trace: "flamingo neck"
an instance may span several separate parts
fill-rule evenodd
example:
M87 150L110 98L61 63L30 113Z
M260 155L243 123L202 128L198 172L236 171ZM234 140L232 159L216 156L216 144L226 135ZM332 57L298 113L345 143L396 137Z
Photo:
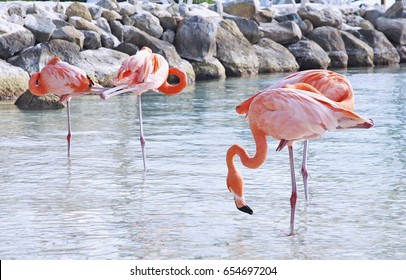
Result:
M250 157L247 151L242 147L238 145L234 145L230 147L227 153L226 159L228 168L236 170L236 168L233 160L235 155L238 155L243 165L248 168L254 169L258 168L265 162L267 154L268 146L266 140L266 134L262 131L257 129L253 129L253 135L256 146L256 152L254 156Z
M170 84L166 81L157 89L167 95L169 95L176 94L183 90L187 85L187 77L185 73L179 69L177 68L170 68L168 72L168 75L174 75L178 77L179 81L179 83L175 84L174 85Z
M33 95L39 96L47 94L46 88L44 87L43 82L42 84L40 80L41 74L39 73L34 73L31 77L29 81L29 89Z
M256 154L252 157L250 157L246 150L242 147L238 145L234 145L229 148L226 155L226 159L228 171L227 178L227 186L230 192L232 192L238 207L241 207L245 205L243 191L244 187L244 183L243 178L241 174L236 168L234 161L234 156L238 155L243 165L249 168L257 168L263 164L266 159L268 146L267 148L266 136L265 133L259 130L252 129L253 134L256 145Z

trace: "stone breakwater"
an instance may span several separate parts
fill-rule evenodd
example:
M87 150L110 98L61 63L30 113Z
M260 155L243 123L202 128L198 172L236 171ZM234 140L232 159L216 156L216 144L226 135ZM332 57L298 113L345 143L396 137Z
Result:
M176 66L186 72L190 83L204 79L220 79L233 76L244 76L275 72L287 72L315 68L338 68L398 64L406 61L406 21L402 1L397 2L386 11L379 7L367 10L358 7L309 4L298 6L291 4L260 8L258 0L237 0L221 4L162 4L133 0L118 3L114 0L101 0L93 4L74 2L0 2L0 100L13 100L27 91L29 75L40 70L55 54L65 61L82 68L97 82L104 86L111 86L111 78L126 58L134 54L143 46L147 46L167 59L171 67Z

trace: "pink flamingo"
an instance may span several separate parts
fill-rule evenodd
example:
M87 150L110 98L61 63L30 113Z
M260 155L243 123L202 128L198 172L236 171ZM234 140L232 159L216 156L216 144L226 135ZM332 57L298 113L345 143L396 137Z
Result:
M59 57L53 57L41 71L33 74L32 75L29 81L29 89L34 95L39 96L45 95L51 93L58 95L61 99L58 101L62 103L66 101L67 110L68 128L67 140L68 146L68 157L70 154L71 127L70 110L70 101L72 97L77 97L92 93L101 93L104 89L101 85L95 84L83 70L77 67L64 62Z
M256 144L256 153L252 158L243 147L235 144L228 149L226 156L228 171L226 183L229 190L232 194L237 208L245 213L253 214L251 208L246 204L243 192L243 177L236 168L233 157L238 154L243 165L249 168L257 168L263 164L267 155L267 144L266 137L270 136L280 141L276 150L279 151L288 145L291 174L292 192L290 199L291 208L290 223L290 235L294 235L294 225L295 209L297 198L296 182L293 157L293 142L318 138L328 131L339 129L362 128L369 128L373 126L373 121L365 119L350 110L345 109L339 106L310 85L302 83L274 89L266 88L249 99L249 105L247 110L239 106L247 106L247 100L237 106L237 110L245 111L249 120L249 124Z
M153 53L151 49L147 47L144 47L134 55L126 59L121 66L113 80L114 87L105 91L101 95L101 99L107 99L113 96L126 92L133 92L138 95L138 105L140 132L140 140L142 152L144 171L146 170L145 137L143 131L141 100L141 94L149 90L160 91L167 95L177 94L187 86L187 77L185 73L177 68L169 68L168 63L163 56ZM174 85L168 83L167 81L168 75L176 75L179 79L179 83Z
M300 71L287 76L276 83L268 87L268 89L274 89L283 87L290 84L305 83L310 85L337 105L345 109L353 111L354 107L354 95L352 86L346 77L338 73L332 71L319 69L314 69L312 70ZM309 146L309 140L305 139L303 147L303 156L301 172L303 180L305 199L307 202L308 198L308 179L307 158ZM240 104L236 109L239 114L246 114L252 100L257 95L254 95Z

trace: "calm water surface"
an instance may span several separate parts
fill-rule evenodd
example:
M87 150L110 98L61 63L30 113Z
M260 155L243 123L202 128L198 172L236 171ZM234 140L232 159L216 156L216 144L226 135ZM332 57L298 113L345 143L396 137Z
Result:
M319 139L310 142L309 171L309 203L305 204L300 175L298 179L299 193L295 236L289 238L289 199L291 190L287 149L276 154L277 141L269 138L268 162L255 171L237 164L246 180L246 199L255 212L250 216L238 211L225 185L226 172L225 152L234 143L242 144L251 154L256 150L247 121L233 109L242 100L287 74L283 74L198 83L176 96L166 96L156 93L143 94L144 126L147 143L148 171L144 176L138 134L136 95L121 95L104 102L94 95L72 100L73 133L71 158L66 157L66 111L21 111L9 103L0 103L0 233L0 259L406 259L406 67L384 69L352 69L343 72L353 84L356 95L356 111L364 117L373 118L376 124L373 129L332 132ZM298 172L302 153L302 143L295 145Z

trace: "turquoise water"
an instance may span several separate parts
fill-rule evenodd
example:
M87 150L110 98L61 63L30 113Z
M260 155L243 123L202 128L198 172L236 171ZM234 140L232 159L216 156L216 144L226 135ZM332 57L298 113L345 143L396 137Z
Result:
M73 132L71 158L66 157L66 111L21 111L9 103L0 103L0 233L0 259L406 259L406 94L405 90L406 68L353 69L343 71L352 83L356 93L354 110L364 117L374 119L375 127L371 129L332 132L310 143L309 168L309 204L304 203L302 182L298 173L298 200L296 219L296 235L289 237L289 199L291 190L287 149L275 153L278 141L268 138L270 148L266 163L257 170L248 169L236 162L246 181L245 196L255 215L250 216L238 211L225 185L226 170L225 153L234 142L242 145L252 154L255 148L247 122L233 108L242 100L287 74L282 74L196 83L177 96L165 96L158 93L143 94L143 107L148 171L144 175L139 142L136 95L126 94L104 101L93 95L72 100L72 126ZM302 154L302 143L295 145L298 172Z

